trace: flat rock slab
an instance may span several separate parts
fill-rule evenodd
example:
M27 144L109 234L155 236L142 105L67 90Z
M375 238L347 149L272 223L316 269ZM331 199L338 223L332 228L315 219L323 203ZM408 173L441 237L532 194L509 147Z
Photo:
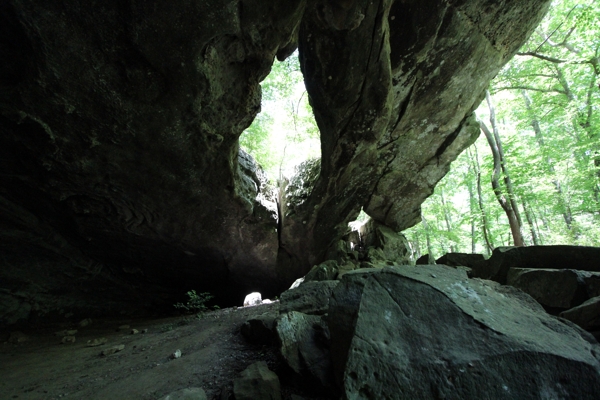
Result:
M509 268L561 269L569 269L596 272L600 272L600 248L594 247L559 245L547 246L509 247L499 247L494 250L491 257L485 263L473 267L473 277L493 280L506 285Z
M462 266L471 268L474 266L479 266L486 261L483 255L479 254L461 253L447 253L441 257L436 260L436 264L442 264L450 266Z
M590 298L600 295L600 272L595 272L561 269L510 268L507 275L507 284L515 287L530 295L545 307L565 310L579 305Z
M389 267L379 270L358 270L346 274L332 294L328 321L331 337L331 352L335 377L342 389L344 399L408 399L469 399L562 398L595 399L600 390L600 367L597 343L593 344L583 338L584 333L545 313L541 306L530 297L511 287L476 279L468 279L464 271L443 266L426 265L415 267Z

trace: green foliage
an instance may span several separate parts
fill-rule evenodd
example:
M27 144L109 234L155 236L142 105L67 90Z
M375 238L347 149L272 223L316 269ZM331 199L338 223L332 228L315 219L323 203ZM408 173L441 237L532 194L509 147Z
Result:
M498 75L491 85L506 160L523 220L523 233L528 244L533 244L533 232L537 234L541 245L558 243L600 246L600 2L592 0L554 1L549 13L517 55ZM477 206L476 176L466 151L453 163L451 171L437 186L434 193L422 207L436 258L453 247L456 251L470 252L473 246L471 228L474 232L476 252L485 253L481 212ZM490 183L492 160L486 141L482 136L475 144L481 169L482 196L491 239L495 246L511 244L508 223L492 192ZM424 253L425 228L420 223L406 232L418 256ZM480 119L487 122L487 108L485 104L476 111ZM445 214L450 216L452 232L448 232ZM446 201L442 202L442 190Z
M281 175L291 175L295 166L310 158L320 158L320 151L319 132L308 99L304 86L297 53L294 54L282 62L275 62L270 73L262 83L262 110L249 128L240 135L240 146L255 158L267 173L271 180L279 179Z
M181 303L177 303L173 306L178 309L182 309L189 312L201 314L209 310L209 307L205 304L209 301L214 297L209 292L197 293L194 289L186 293L188 300L185 304ZM213 306L214 310L218 308L218 306Z

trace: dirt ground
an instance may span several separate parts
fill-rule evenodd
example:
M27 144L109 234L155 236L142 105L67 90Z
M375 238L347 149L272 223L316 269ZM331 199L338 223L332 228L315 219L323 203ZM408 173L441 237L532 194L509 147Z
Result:
M286 375L286 367L279 357L275 347L249 344L239 332L240 326L250 317L277 310L278 302L254 307L232 308L206 313L202 319L180 317L156 320L94 320L91 325L81 328L76 323L22 331L27 340L17 343L8 341L7 334L0 346L0 399L157 399L176 390L189 387L203 387L209 399L227 398L233 382L246 367L257 361L264 360L280 377ZM316 398L304 393L302 387L295 387L283 377L282 388L284 400L293 394ZM54 332L67 329L77 329L75 343L61 344L62 336L56 336ZM101 355L102 351L117 345L125 345L123 350L111 355ZM106 337L107 343L96 347L88 347L87 342ZM178 350L182 351L180 359L171 357ZM140 332L132 335L132 329Z

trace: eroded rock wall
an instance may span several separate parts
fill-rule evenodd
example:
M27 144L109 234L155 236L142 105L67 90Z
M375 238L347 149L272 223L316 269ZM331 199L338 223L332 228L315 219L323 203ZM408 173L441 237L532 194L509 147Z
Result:
M8 0L0 4L0 251L1 321L14 321L36 313L123 309L124 305L173 304L169 295L191 289L208 290L232 302L250 291L278 292L324 257L328 246L342 235L347 222L363 207L374 219L398 231L415 223L421 203L448 169L449 163L478 135L471 116L488 82L523 42L542 16L549 1L367 1L271 1L247 0L82 2L75 0ZM275 199L249 156L238 151L238 138L260 109L260 81L266 76L275 57L285 58L299 43L303 73L322 136L322 170L309 196L284 223L278 220Z
M155 299L160 292L183 292L192 288L231 294L261 286L273 289L277 280L274 268L278 248L276 207L250 157L238 152L238 137L260 110L260 81L268 74L275 55L285 56L296 47L296 34L305 5L304 0L280 2L211 0L207 1L143 2L117 1L100 2L15 0L1 3L0 138L0 205L2 241L2 294L18 302L41 303L45 292L56 291L65 299L75 296L74 279L91 291L101 282L125 282L127 288L106 296L131 301L128 291L145 286Z
M296 214L306 228L305 237L311 240L285 248L288 254L303 255L300 264L311 264L322 257L333 238L337 238L362 207L373 219L399 231L418 223L421 203L433 192L434 185L448 172L450 163L478 137L479 129L472 112L479 104L489 82L530 34L544 14L549 4L545 1L500 2L485 0L461 1L383 1L354 0L350 1L318 1L307 9L300 31L300 57L308 93L321 131L322 151L321 175L309 200L304 202L304 211ZM299 224L287 221L292 232L302 228Z

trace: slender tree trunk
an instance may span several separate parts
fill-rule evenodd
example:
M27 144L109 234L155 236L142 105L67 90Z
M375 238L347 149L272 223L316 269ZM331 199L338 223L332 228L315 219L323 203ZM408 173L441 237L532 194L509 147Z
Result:
M500 187L499 180L501 174L503 161L498 145L498 135L491 132L484 123L480 120L480 126L486 137L490 146L493 155L494 165L492 179L492 187L498 201L505 212L509 221L509 224L514 241L515 246L524 246L524 243L521 231L521 225L517 216L517 212L515 212L514 201L507 200ZM493 127L496 125L495 119L495 115L488 90L486 96L490 110L490 121ZM496 126L495 131L498 131Z
M472 182L469 180L467 180L468 184L467 183L469 195L469 205L471 217L470 219L471 235L471 253L476 253L476 239L475 220L473 217L476 213L474 204L475 202ZM471 165L469 165L468 169L471 173Z
M490 113L490 121L500 160L503 178L506 188L509 202L518 222L519 231L521 231L523 224L520 214L517 199L507 166L502 143L499 133L498 125L496 119L495 108L492 102L491 96L487 90L486 93L486 99ZM521 240L523 238L521 232Z
M422 223L425 231L426 238L426 242L428 254L428 262L429 264L433 264L435 263L435 259L433 255L432 244L431 246L431 241L428 224L424 216L421 214Z
M447 204L445 200L444 193L443 189L440 189L440 195L443 208L445 222L448 233L452 233L452 229L451 216L450 216ZM450 247L450 252L455 252L455 247L453 243Z
M487 215L484 208L484 204L482 192L481 175L481 171L479 161L478 153L476 144L471 145L475 154L473 155L469 149L467 149L469 158L471 162L475 174L478 199L479 214L481 219L482 230L486 246L485 246L487 255L490 255L494 248L491 236L489 232L489 225Z
M522 203L528 224L529 224L532 236L533 244L537 246L538 245L540 245L539 237L535 226L533 216L531 212L530 212L526 202L525 199L522 199Z
M421 255L420 238L418 232L415 232L413 243L414 243L414 247L412 256L413 256L412 262L414 263Z

